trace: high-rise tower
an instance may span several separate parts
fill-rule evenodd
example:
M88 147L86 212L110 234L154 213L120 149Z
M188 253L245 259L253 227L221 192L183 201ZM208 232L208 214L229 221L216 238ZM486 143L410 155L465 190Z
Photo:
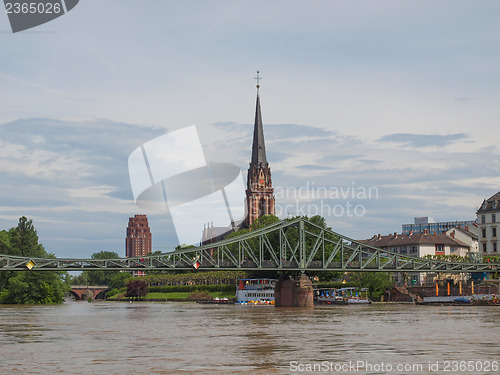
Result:
M245 226L248 227L258 218L265 215L275 215L275 199L273 194L273 190L271 176L271 171L266 158L266 154L264 136L261 113L259 89L260 89L260 79L259 72L257 72L257 96L253 140L252 153L252 157L248 171L246 197L246 205L247 215L245 221Z
M126 246L126 257L141 257L146 255L152 252L152 238L146 215L136 215L133 217L129 218L129 221L127 229Z

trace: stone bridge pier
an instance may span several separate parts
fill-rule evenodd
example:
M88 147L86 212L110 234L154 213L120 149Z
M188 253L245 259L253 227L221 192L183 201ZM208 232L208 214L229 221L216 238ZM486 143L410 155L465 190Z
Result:
M307 275L302 275L292 279L287 276L281 276L278 280L275 287L275 307L312 307L314 303L313 300L313 288L311 279Z

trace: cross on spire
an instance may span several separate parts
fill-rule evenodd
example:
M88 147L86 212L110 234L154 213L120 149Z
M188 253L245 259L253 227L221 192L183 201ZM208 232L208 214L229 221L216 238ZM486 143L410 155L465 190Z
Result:
M262 79L259 74L260 74L260 71L257 71L257 76L253 79L257 80L257 84L256 86L258 90L260 87L260 80Z

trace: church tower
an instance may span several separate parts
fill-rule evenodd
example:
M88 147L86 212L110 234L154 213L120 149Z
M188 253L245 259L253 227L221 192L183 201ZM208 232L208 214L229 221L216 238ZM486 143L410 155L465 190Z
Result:
M259 94L260 84L260 79L259 72L257 72L257 93L255 119L254 127L252 153L252 157L248 171L246 195L246 207L247 215L245 221L245 226L250 227L253 222L258 218L265 215L275 215L275 201L272 184L270 167L266 159L266 154L260 104L260 98Z

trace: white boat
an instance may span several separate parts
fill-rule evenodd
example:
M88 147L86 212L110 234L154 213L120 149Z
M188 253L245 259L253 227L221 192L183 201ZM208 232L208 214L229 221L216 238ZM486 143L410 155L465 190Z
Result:
M321 289L317 290L316 295L317 302L321 303L334 304L370 304L371 302L367 295L368 295L368 288L362 288L358 290L353 287L345 287L347 288L333 289Z
M275 290L276 279L240 279L237 283L235 301L238 304L265 304L274 305L275 299L274 288Z

